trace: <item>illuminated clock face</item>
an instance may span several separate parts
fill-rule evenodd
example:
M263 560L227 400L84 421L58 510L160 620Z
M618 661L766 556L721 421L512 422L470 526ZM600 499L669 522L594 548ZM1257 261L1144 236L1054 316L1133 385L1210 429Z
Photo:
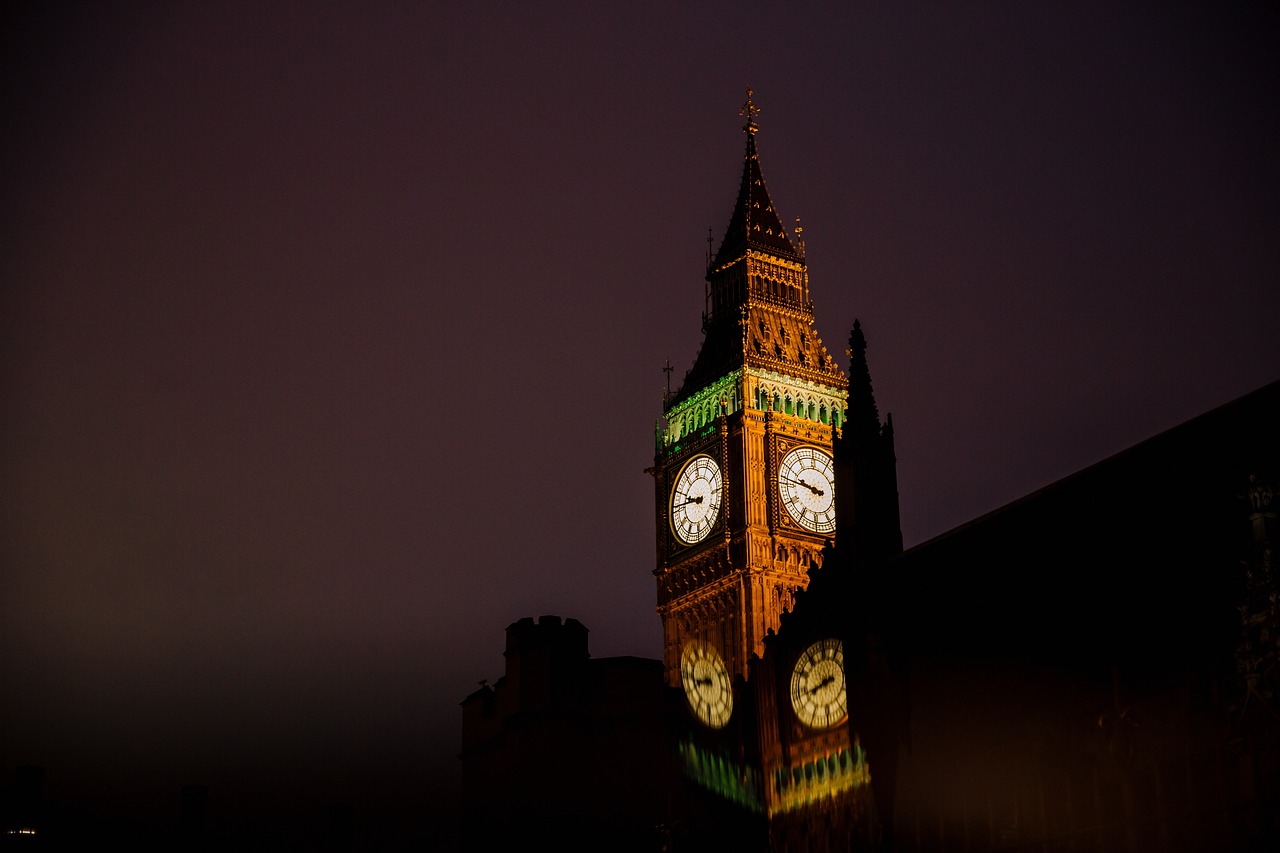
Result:
M797 524L815 533L825 534L835 531L834 478L834 467L832 457L817 448L805 446L793 449L784 456L779 469L778 483L782 504Z
M711 728L718 729L727 724L732 712L732 691L728 671L720 655L713 647L698 641L694 641L685 645L681 657L681 676L683 687L691 710L698 719Z
M704 539L710 532L717 518L721 503L723 482L719 467L710 456L700 455L690 460L680 472L672 492L671 505L671 521L673 530L678 539L685 544L694 544Z
M842 645L838 639L825 639L813 644L801 655L794 668L791 680L791 699L794 711L802 723L813 728L829 728L844 719L847 713L847 700Z

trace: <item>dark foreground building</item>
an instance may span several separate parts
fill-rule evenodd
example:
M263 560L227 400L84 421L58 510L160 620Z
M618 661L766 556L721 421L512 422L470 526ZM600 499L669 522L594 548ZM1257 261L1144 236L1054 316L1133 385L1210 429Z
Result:
M466 826L487 844L504 847L655 850L669 786L666 771L667 739L659 662L627 657L590 660L586 628L576 620L544 615L537 621L526 617L507 628L506 673L492 686L484 685L463 701L463 780L466 797Z
M704 345L680 389L667 400L655 452L658 610L663 622L664 660L589 659L584 626L548 616L508 628L506 676L463 701L464 798L469 820L512 847L541 841L572 849L907 850L1280 850L1280 567L1273 553L1280 507L1280 383L1272 384L904 553L900 531L892 424L876 408L862 329L850 334L848 377L836 367L815 332L802 242L792 243L768 197L756 148L755 108L747 96L747 150L737 204L721 248L708 262Z
M1168 850L1273 849L1280 840L1280 730L1276 690L1280 685L1280 571L1271 549L1277 537L1275 486L1280 469L1280 385L1275 383L887 561L875 633L895 655L894 684L902 686L909 715L892 726L899 743L894 821L899 849L1055 849Z

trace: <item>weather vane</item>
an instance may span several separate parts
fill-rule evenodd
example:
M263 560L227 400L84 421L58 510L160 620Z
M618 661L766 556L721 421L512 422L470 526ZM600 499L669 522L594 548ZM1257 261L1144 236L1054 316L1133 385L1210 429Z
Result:
M752 100L753 90L749 85L746 90L746 101L740 110L738 114L746 117L747 122L742 129L749 134L753 134L758 130L758 126L755 121L755 117L759 115L760 110Z

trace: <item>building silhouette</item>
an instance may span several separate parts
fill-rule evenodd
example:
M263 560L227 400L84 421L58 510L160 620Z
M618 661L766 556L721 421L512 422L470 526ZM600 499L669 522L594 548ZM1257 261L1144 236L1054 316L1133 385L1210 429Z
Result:
M656 661L627 657L590 660L586 628L576 620L543 615L537 622L526 617L507 628L505 674L492 686L485 684L463 701L463 782L467 797L465 823L494 847L521 846L536 843L571 849L657 849L659 816L665 813L669 781L666 775L667 740L660 666Z
M508 628L506 676L463 700L464 799L469 815L499 828L506 844L555 839L574 849L910 850L1256 850L1280 848L1280 570L1274 555L1280 479L1280 383L1273 383L927 542L902 551L892 420L876 407L864 331L856 321L849 336L847 375L838 369L815 331L802 241L787 234L766 190L756 142L756 109L748 89L743 177L728 231L708 264L703 346L678 391L666 400L656 439L657 608L663 624L663 661L588 658L584 626L548 616Z

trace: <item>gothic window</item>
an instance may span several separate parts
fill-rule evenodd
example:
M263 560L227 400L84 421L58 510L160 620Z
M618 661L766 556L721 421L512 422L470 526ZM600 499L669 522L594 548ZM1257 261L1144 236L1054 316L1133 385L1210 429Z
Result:
M781 411L782 406L782 402L781 397L779 393L775 391L773 396L773 400L772 407L774 411Z
M828 415L826 406L824 404L819 407L819 421L824 424L827 424L828 420Z

